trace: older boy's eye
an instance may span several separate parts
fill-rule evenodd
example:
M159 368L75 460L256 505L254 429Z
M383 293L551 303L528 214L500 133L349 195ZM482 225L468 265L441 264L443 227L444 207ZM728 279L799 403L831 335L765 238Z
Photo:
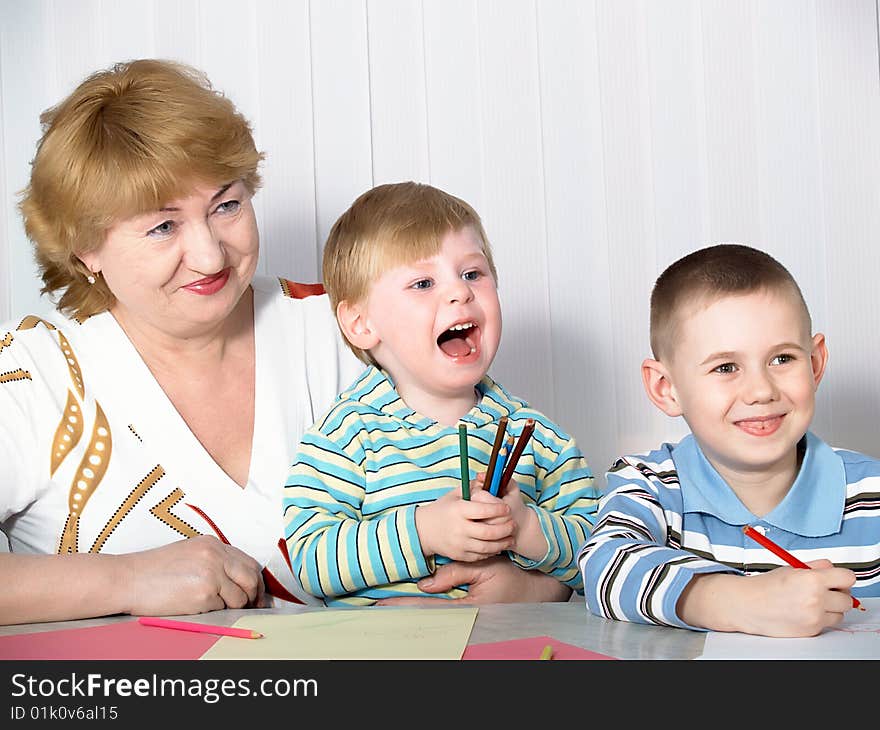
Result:
M432 285L432 281L429 279L422 279L413 283L412 286L413 289L429 289Z
M730 374L736 372L736 366L732 363L725 363L714 368L713 371L723 374Z
M780 365L785 364L794 360L795 359L792 355L786 354L781 354L771 359L771 365Z
M147 232L147 236L158 237L165 237L170 235L173 233L176 226L175 222L170 220L166 220L148 231Z

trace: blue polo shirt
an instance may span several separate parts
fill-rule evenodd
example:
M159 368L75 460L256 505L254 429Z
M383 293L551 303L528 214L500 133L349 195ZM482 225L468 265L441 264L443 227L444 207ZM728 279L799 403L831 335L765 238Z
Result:
M743 533L742 526L750 524L804 562L824 558L856 572L857 581L851 592L858 597L880 596L880 460L852 451L832 448L809 431L802 441L805 450L798 476L783 501L760 519L749 511L710 463L691 434L677 444L665 444L651 453L622 457L607 472L607 486L593 532L578 556L584 578L586 603L593 613L611 618L692 628L677 616L675 608L682 592L695 574L714 572L742 574L766 572L786 563Z

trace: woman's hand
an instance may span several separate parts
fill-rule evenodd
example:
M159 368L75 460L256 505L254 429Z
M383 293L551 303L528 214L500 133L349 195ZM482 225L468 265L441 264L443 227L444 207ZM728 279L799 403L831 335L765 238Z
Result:
M419 588L428 593L442 593L460 585L469 585L468 596L456 599L421 597L408 597L379 600L376 605L414 605L480 604L526 602L567 601L571 594L571 589L553 577L537 571L524 571L514 564L504 555L469 563L453 562L440 566L433 576L424 579L418 583Z
M118 588L121 605L126 606L126 612L135 615L177 615L192 614L227 608L265 607L266 601L260 566L254 559L240 550L211 536L198 536L146 551L118 556L122 567Z

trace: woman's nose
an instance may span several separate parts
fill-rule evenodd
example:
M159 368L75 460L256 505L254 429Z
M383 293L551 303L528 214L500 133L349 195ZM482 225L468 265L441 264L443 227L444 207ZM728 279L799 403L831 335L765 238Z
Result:
M186 239L184 258L187 265L191 270L206 274L214 274L223 268L225 257L222 241L207 221L191 228Z

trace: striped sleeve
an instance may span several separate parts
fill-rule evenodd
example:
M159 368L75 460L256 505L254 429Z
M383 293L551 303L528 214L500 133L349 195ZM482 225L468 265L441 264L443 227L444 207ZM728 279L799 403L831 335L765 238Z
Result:
M577 564L577 554L590 532L595 516L600 494L594 483L594 477L584 457L573 438L556 441L554 431L548 430L535 435L536 487L536 502L527 505L536 513L540 527L548 545L548 551L542 559L533 561L514 553L509 553L512 560L524 569L535 569L553 576L579 593L583 593L583 579Z
M365 492L364 455L354 439L344 448L314 426L305 434L283 490L283 502L285 537L293 571L305 590L311 594L323 598L353 593L367 587L417 579L430 575L431 567L422 552L415 525L415 505L403 506L370 519L363 519L362 508Z
M647 464L636 457L626 457L618 460L607 474L607 490L601 501L592 534L580 551L578 561L583 579L586 605L592 613L605 618L657 625L703 630L685 623L678 617L676 606L684 589L695 575L705 573L739 573L734 569L676 547L681 528L681 508L669 508L669 503L681 503L680 497L666 500L666 509L661 494L668 498L670 492L678 493L677 477L669 460L669 470L664 470L664 465Z

